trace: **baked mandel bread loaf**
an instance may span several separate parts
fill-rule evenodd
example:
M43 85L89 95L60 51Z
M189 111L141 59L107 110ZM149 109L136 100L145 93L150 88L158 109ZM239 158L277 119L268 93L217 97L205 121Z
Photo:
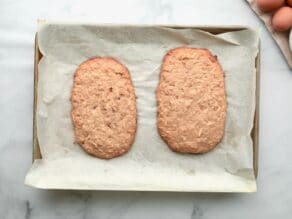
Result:
M157 121L158 131L161 137L173 151L184 153L205 153L213 149L220 142L224 135L224 131L226 112L226 99L224 83L224 73L216 57L212 55L210 51L206 49L196 48L180 47L170 50L164 57L161 69L159 83L156 93L157 101Z
M129 150L134 141L137 125L137 116L135 92L128 69L122 64L113 58L107 57L96 57L81 63L75 73L73 87L71 95L71 100L72 108L71 115L74 129L75 141L88 153L99 158L108 159L120 156Z

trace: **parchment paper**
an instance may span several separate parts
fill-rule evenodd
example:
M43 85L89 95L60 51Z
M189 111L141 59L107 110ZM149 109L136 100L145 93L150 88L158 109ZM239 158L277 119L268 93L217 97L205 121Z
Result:
M43 56L39 64L38 99L37 110L37 134L43 159L35 161L25 179L25 184L39 188L100 190L127 190L182 191L233 192L251 192L256 191L256 186L253 168L253 148L250 134L252 129L255 106L255 58L258 52L258 33L251 30L245 30L216 35L190 28L176 29L161 27L111 26L102 26L74 24L61 24L47 23L40 25L38 33L38 41L40 50ZM209 48L218 59L224 69L227 100L227 117L224 137L221 143L213 150L207 154L199 155L178 154L171 151L158 135L156 125L156 102L155 95L162 58L168 50L183 45L193 47ZM138 121L138 127L134 144L128 153L115 159L105 160L93 157L85 153L74 141L74 136L70 114L71 104L69 99L73 81L73 74L80 63L94 56L112 56L127 66L131 74L137 97Z
M256 1L254 0L246 0L249 4L252 9L257 15L264 23L266 27L271 34L275 41L279 47L289 66L292 70L292 51L290 50L289 41L289 35L290 31L291 30L282 32L278 31L274 31L271 24L272 14L274 13L264 13L260 11L256 4Z

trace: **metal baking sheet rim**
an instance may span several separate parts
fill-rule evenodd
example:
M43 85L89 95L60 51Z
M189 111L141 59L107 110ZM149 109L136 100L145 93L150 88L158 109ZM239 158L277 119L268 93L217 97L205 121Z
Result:
M260 82L260 47L256 60L255 64L256 70L256 92L255 96L256 100L256 107L254 117L254 125L252 130L251 135L253 142L253 166L256 179L258 175L258 168L259 146L259 112ZM36 160L42 158L37 136L36 115L37 100L38 88L38 64L42 56L38 46L37 37L37 32L35 35L34 58L34 90L33 113L33 145L32 158L32 162ZM211 26L213 27L199 26L193 27L187 26L165 25L156 25L159 26L171 28L190 28L199 29L215 34L232 31L236 31L246 29L249 27L241 26L229 26L219 27ZM145 190L137 189L133 188L134 189L130 191L147 191ZM168 190L148 190L151 191L170 191ZM114 189L107 189L110 190L116 190ZM129 189L126 190L129 191Z

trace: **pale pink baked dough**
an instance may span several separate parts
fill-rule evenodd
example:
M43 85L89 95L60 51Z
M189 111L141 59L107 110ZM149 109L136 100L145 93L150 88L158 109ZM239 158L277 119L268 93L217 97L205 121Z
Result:
M204 153L210 151L223 139L226 113L226 100L224 84L224 76L223 71L215 56L214 56L206 49L201 49L184 47L180 47L172 50L167 53L164 58L160 74L160 81L156 92L158 108L157 119L158 130L161 137L173 151L185 153Z
M134 140L137 124L136 101L134 89L131 80L130 75L126 67L112 58L101 58L97 57L84 62L79 66L74 75L74 82L71 96L72 110L71 114L73 123L76 142L84 148L84 150L90 154L100 158L108 159L122 155L129 150Z

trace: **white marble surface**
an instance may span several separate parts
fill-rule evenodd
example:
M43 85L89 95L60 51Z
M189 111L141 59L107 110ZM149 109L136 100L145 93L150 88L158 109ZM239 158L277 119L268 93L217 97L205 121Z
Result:
M1 138L0 147L0 219L14 219L23 218L27 219L42 218L46 219L105 218L178 218L182 219L207 218L276 218L290 218L292 213L292 193L290 188L292 184L292 103L291 99L292 89L292 73L272 39L261 23L248 7L244 0L219 0L142 1L111 1L107 0L101 1L78 0L64 1L31 1L1 0L0 5L0 134ZM76 21L88 21L98 23L171 24L208 25L247 25L260 29L262 52L261 74L260 163L258 182L258 192L253 194L208 194L174 193L134 192L103 192L45 191L29 188L23 184L24 177L31 164L32 126L33 62L33 40L36 29L36 18Z

